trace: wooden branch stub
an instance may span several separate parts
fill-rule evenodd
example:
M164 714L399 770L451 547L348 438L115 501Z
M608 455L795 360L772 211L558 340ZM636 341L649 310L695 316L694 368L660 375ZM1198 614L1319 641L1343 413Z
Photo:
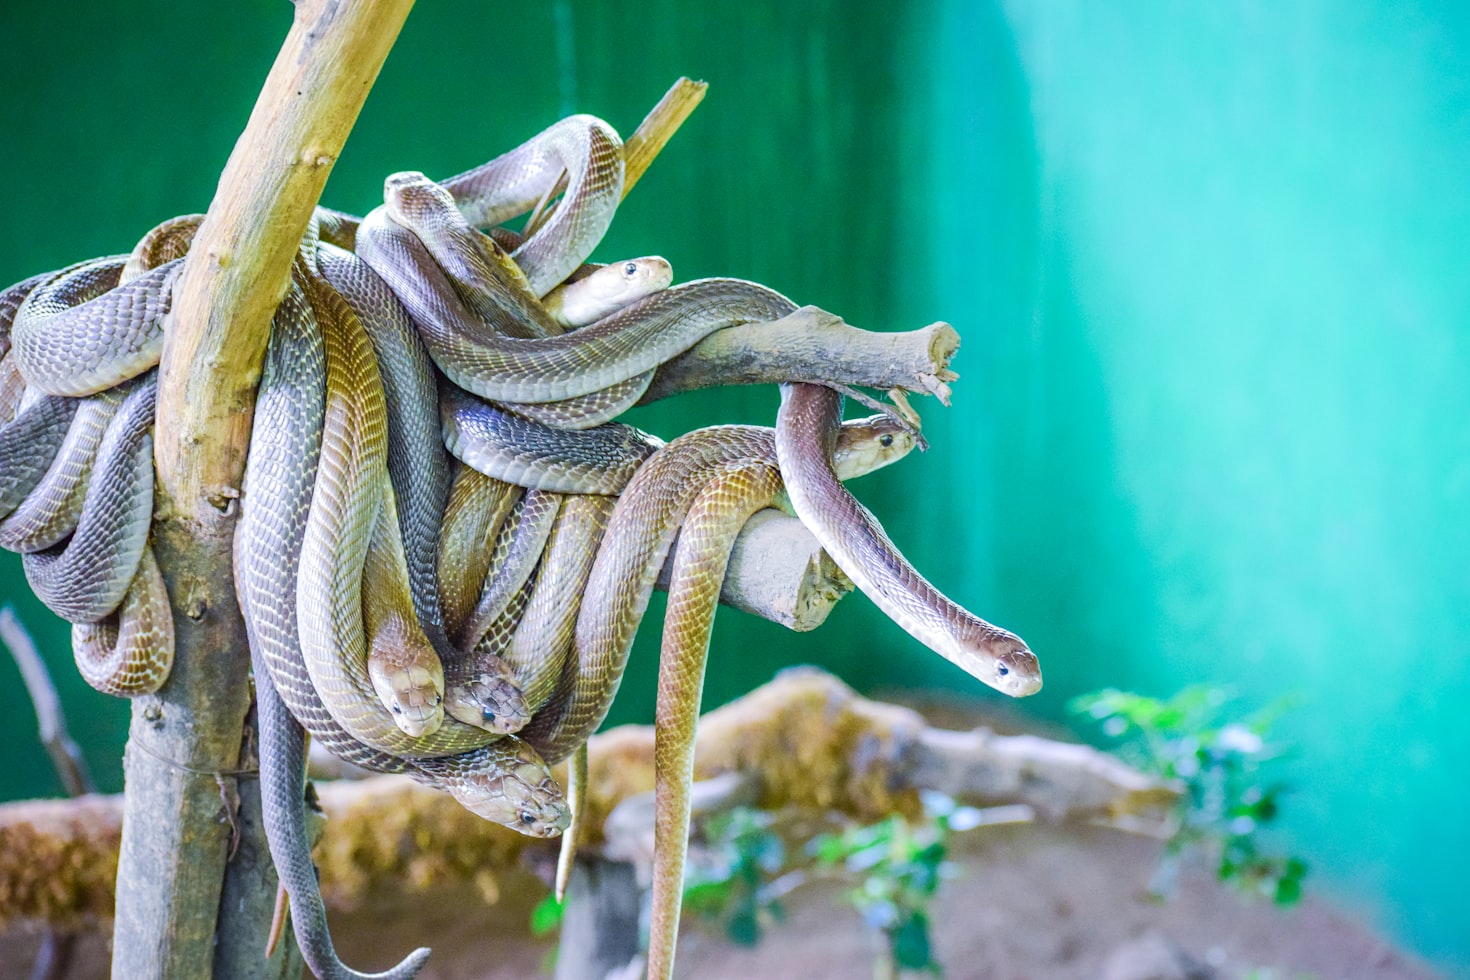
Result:
M624 198L641 178L653 160L703 99L709 83L680 77L653 108L626 142L624 148L625 171L623 193Z
M959 345L959 336L949 324L940 322L917 330L898 332L876 332L853 327L834 314L808 305L777 321L729 327L709 335L689 350L661 366L638 404L645 404L686 391L721 385L771 384L786 381L832 382L884 389L898 388L935 395L948 404L948 383L957 377L947 366Z
M821 624L840 599L856 588L801 521L768 507L749 518L734 542L719 601L797 632L811 631ZM666 591L677 547L677 539L655 585Z
M223 510L240 483L248 442L250 415L273 312L284 294L292 258L332 168L412 4L412 0L341 3L330 0L297 0L294 23L261 91L248 122L221 175L217 191L173 292L162 361L155 453L161 485L183 517L199 519L210 509Z

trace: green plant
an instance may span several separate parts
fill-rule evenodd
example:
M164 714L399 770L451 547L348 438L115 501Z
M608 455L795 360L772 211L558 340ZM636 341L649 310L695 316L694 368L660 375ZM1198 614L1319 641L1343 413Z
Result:
M1247 892L1263 895L1284 906L1298 901L1307 867L1299 858L1272 855L1263 850L1257 832L1276 818L1287 785L1263 779L1262 766L1282 756L1281 750L1268 741L1269 729L1291 705L1286 698L1241 719L1223 720L1233 695L1223 687L1193 686L1164 701L1111 688L1074 699L1071 709L1100 723L1103 733L1118 742L1117 754L1141 770L1178 784L1182 792L1175 809L1173 830L1152 887L1161 896L1171 893L1181 857L1191 851L1203 853L1215 866L1217 876Z
M933 954L929 930L929 908L941 883L956 873L956 866L946 858L949 833L979 824L979 813L936 792L923 793L924 817L912 821L896 815L873 824L852 827L841 833L817 836L808 845L820 868L840 866L861 880L847 895L868 926L882 938L874 970L875 978L896 977L900 971L920 971L942 976L942 969Z
M758 941L763 929L785 918L779 898L789 881L772 880L786 862L786 849L780 837L771 829L776 817L768 812L739 806L710 819L703 828L707 846L701 860L692 861L685 875L684 908L705 919L720 923L730 940L750 947Z
M559 932L564 916L564 903L558 900L554 891L550 891L533 908L530 915L529 928L532 935L538 938L544 938L555 935ZM557 946L552 946L544 955L539 965L540 973L547 974L554 972L558 950Z

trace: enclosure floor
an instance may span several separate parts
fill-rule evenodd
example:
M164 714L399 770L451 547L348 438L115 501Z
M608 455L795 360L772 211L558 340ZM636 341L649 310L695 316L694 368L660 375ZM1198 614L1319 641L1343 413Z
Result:
M1216 965L1222 978L1238 978L1255 969L1258 980L1368 980L1424 980L1436 974L1360 927L1343 913L1312 897L1290 911L1244 901L1200 875L1185 875L1177 898L1163 906L1147 900L1145 888L1158 845L1107 829L1007 826L978 829L955 838L962 875L946 884L933 918L936 953L950 980L1044 978L1097 980L1117 945L1155 929L1197 959ZM501 882L508 900L488 909L469 891L425 897L404 896L333 918L339 948L348 962L361 969L380 969L421 942L435 948L422 980L527 980L538 977L549 943L523 938L530 905L521 896L539 888L528 878ZM788 899L788 920L767 933L758 946L746 950L696 928L686 930L679 954L679 976L704 980L859 978L872 976L868 940L856 914L841 904L841 886L820 882L797 890ZM0 976L25 975L37 942L35 935L17 930L0 938ZM100 937L88 937L68 978L106 977L106 950Z
M948 980L1099 980L1118 947L1152 932L1161 935L1225 980L1428 980L1439 975L1412 955L1393 947L1342 910L1315 895L1309 876L1303 903L1289 910L1246 900L1197 869L1183 872L1175 898L1164 904L1151 900L1146 889L1161 848L1156 841L1102 827L1030 825L987 826L952 837L952 855L961 872L943 886L933 912L933 948ZM431 896L411 893L381 895L353 912L333 912L332 926L339 954L359 970L382 970L419 944L435 950L420 980L534 980L548 977L552 941L526 935L531 908L544 893L549 866L506 876L496 883L502 900L490 907L470 886L437 887ZM787 919L767 932L753 949L732 944L710 927L685 922L676 975L689 980L858 980L873 976L870 937L843 897L846 885L818 881L801 886L785 899ZM984 725L999 732L1071 737L985 703L955 702L890 690L885 698L914 707L933 725L960 730ZM40 937L32 930L16 929L0 934L0 977L27 976ZM108 977L106 941L100 935L85 936L66 980Z

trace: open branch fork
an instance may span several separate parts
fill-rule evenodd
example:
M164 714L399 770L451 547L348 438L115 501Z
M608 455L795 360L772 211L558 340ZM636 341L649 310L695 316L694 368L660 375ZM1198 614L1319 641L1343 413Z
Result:
M504 157L438 185L413 172L390 177L383 206L362 219L316 210L318 197L412 2L297 0L294 22L204 217L161 224L125 264L103 261L23 283L0 296L0 327L15 319L14 347L0 376L0 446L2 517L31 491L4 445L29 425L72 434L101 429L44 420L107 411L82 514L49 541L102 540L98 487L144 486L144 520L110 539L128 572L110 598L70 602L78 664L98 636L172 632L173 666L166 682L98 688L134 695L116 895L113 976L295 977L303 958L323 977L349 976L327 938L300 824L300 728L344 758L446 789L475 814L539 836L564 835L567 868L588 794L585 741L606 713L654 579L671 592L660 674L651 977L671 973L694 761L694 729L715 598L799 630L813 628L855 583L913 636L994 688L1017 697L1040 688L1039 664L1023 641L956 606L921 578L838 481L895 460L920 439L904 391L948 397L958 337L946 323L900 334L866 332L751 282L714 278L672 285L668 263L649 257L601 269L583 264L620 200L703 96L704 85L681 78L625 143L601 120L571 116ZM782 383L777 429L700 430L669 443L608 421L624 407L715 384ZM265 956L276 890L272 853L289 881L301 951L287 941ZM159 364L151 460L129 484L128 447L149 447L138 406L151 407L148 350ZM161 624L146 625L142 596L160 573L171 608ZM844 425L838 389L887 413ZM50 348L87 351L82 374L56 369ZM94 297L128 313L94 320L71 309ZM568 803L544 764L570 757ZM145 352L123 367L97 367L97 351ZM524 232L476 232L531 209ZM50 323L79 333L79 346L48 342ZM54 552L27 558L27 575L60 560ZM469 537L453 546L444 502ZM260 720L251 712L251 655L255 658ZM450 491L447 448L464 462ZM890 391L885 406L853 386ZM155 489L150 552L146 487ZM391 973L410 977L422 951Z

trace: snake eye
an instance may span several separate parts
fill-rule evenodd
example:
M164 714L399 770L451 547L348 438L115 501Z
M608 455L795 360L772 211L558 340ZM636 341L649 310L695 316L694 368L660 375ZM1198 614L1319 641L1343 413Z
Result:
M520 815L520 821L522 824L529 825L535 823L535 815L527 811L523 811Z
M636 274L638 270L638 268L635 262L630 261L626 263L623 270L625 275L630 277Z
M891 447L895 438L890 434L885 434L879 437L879 442L882 447Z
M997 670L998 675L1002 677L1006 676L1010 673L1009 668L1002 664L1003 665L998 665Z
M492 710L487 708L482 710L482 717L485 722L492 723L496 720L496 713Z
M395 704L391 706L392 712L396 714L401 714L402 710L401 705Z

